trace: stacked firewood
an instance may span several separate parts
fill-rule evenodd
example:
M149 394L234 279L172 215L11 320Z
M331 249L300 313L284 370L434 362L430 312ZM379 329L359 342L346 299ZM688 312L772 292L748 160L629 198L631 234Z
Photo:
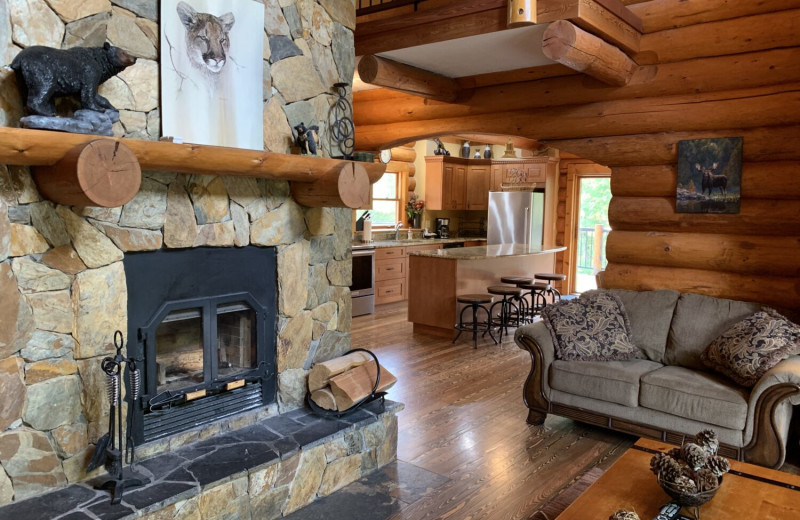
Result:
M344 411L372 393L377 375L377 363L371 355L365 352L357 351L328 361L317 363L312 367L308 377L309 392L314 403L324 409L335 411ZM382 365L380 371L380 382L376 392L384 392L396 383L397 379Z

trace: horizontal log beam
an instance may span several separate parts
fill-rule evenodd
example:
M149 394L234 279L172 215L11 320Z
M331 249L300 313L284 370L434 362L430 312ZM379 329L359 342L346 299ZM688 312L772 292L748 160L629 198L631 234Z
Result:
M548 78L563 76L568 76L577 74L575 71L560 64L553 64L540 66L530 67L508 71L501 71L457 78L458 83L465 89L513 83L532 81Z
M454 2L446 0L427 0L407 9L387 10L380 19L368 20L364 17L359 17L356 32L357 39L367 35L392 31L405 31L416 25L446 23L451 19L470 14L480 13L488 10L505 9L507 0L458 0Z
M347 207L353 209L359 209L368 204L370 196L370 180L363 162L346 162L342 164L339 172L330 172L325 176L313 182L294 182L290 183L291 192L294 199L300 204L311 207Z
M770 49L795 47L800 46L800 8L690 26L647 34L642 37L640 49L634 58L640 65L680 61L702 57L738 54ZM719 35L736 35L735 39Z
M392 161L407 162L413 163L416 159L417 154L413 147L410 148L402 146L390 148L390 156Z
M560 20L549 25L543 34L542 51L546 57L607 84L615 86L624 86L629 82L637 66L627 55L614 46L566 21Z
M412 177L416 172L415 166L413 162L395 161L391 161L386 164L386 171L391 172L398 172L407 173Z
M604 6L598 0L537 0L536 4L537 14L536 19L537 23L550 23L559 20L568 20L582 28L621 48L629 53L639 52L641 35L640 29L635 27ZM638 19L631 14L632 23L639 25Z
M444 102L452 102L459 98L462 90L456 81L452 79L439 74L391 60L371 55L366 55L359 60L358 73L362 82L413 95Z
M725 235L717 234L620 231L613 230L608 236L606 248L607 260L612 263L710 270L748 274L795 277L800 276L800 237L782 237L754 235Z
M800 7L800 0L761 0L757 2L732 2L728 0L705 0L701 2L681 0L651 0L646 2L630 6L627 8L641 20L643 33L649 33L686 26L773 12Z
M624 231L654 231L675 232L688 231L700 233L707 233L782 236L800 236L800 200L788 200L742 199L739 214L686 213L675 213L675 198L663 197L612 197L608 211L608 218L612 229Z
M742 164L741 185L741 197L757 199L800 199L800 171L796 162L779 161L757 163L751 162ZM611 179L611 191L613 196L630 197L675 197L677 181L677 166L669 165L614 167Z
M377 181L386 167L379 163L356 163L349 161L213 146L122 138L108 138L91 135L0 127L0 164L39 166L53 166L63 159L71 150L97 140L122 143L135 155L142 169L197 174L238 176L293 181L301 184L316 184L315 188L299 186L296 190L310 194L304 199L312 206L314 201L331 200L331 205L353 207L347 201L359 200L364 189L363 185L349 188L354 195L347 195L345 200L334 201L330 199L332 179L345 170L363 172L368 182L365 190L369 191L369 183ZM325 197L318 197L314 195L323 185L327 191ZM351 177L361 183L363 179L360 173Z
M545 144L609 166L660 165L677 162L677 147L680 140L735 136L742 137L747 144L743 149L743 161L769 161L800 160L800 147L795 143L800 142L800 125L785 126L750 128L733 128L718 130L706 130L698 132L670 132L649 134L627 135L568 140L548 140Z
M565 76L474 89L469 98L456 104L435 102L386 90L359 92L354 95L354 121L356 126L460 117L502 112L512 108L516 110L588 103L645 97L671 96L686 93L727 91L766 85L800 81L800 63L796 49L780 49L733 56L715 57L654 66L638 67L626 87L613 87L599 88L597 83L581 75Z
M800 279L793 277L770 276L730 273L711 270L688 269L609 263L604 272L604 283L606 287L641 291L646 290L665 289L702 294L709 296L756 302L777 307L796 309L800 308Z
M713 130L738 126L751 127L789 124L800 120L800 83L787 84L725 92L601 102L577 106L556 107L428 121L361 126L356 130L356 148L361 149L383 148L400 142L432 136L468 132L478 132L513 135L542 140L568 139L677 131Z
M506 10L505 6L479 12L475 12L442 20L415 25L399 30L384 31L362 35L360 31L361 27L357 25L355 36L355 56L361 56L386 52L393 50L460 38L495 32L506 29Z

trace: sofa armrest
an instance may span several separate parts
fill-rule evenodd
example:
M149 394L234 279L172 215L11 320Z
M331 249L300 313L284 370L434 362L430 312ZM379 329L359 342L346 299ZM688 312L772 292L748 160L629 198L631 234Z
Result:
M743 439L746 444L744 448L745 460L767 466L780 467L785 459L786 446L793 405L800 404L800 356L791 356L778 364L763 375L751 392L748 405L748 417Z
M520 327L515 331L515 341L520 348L529 352L531 359L531 369L524 386L523 393L523 398L526 405L531 411L528 419L528 423L540 423L543 419L549 408L550 389L549 384L549 369L555 357L555 350L551 334L542 321ZM537 413L543 416L536 417Z

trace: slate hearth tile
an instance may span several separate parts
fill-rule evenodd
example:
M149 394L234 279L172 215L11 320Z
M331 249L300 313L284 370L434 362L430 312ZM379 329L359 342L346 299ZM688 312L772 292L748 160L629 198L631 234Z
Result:
M26 519L52 518L76 508L80 505L100 496L98 492L80 485L73 485L47 495L47 500L38 497L13 503L0 508L0 518L21 520Z
M197 483L197 480L193 474L189 472L186 468L181 467L169 473L161 479L166 482L172 482L176 483L181 482L186 483L193 484Z
M298 408L282 415L294 420L303 424L309 424L315 421L318 417L311 412L311 411L304 408Z
M197 479L201 486L221 480L237 473L260 465L278 458L278 454L263 443L242 443L235 445L221 448L192 462L187 468Z
M367 485L375 487L407 504L413 503L433 493L440 486L451 479L402 461L396 461L385 466L378 471L360 480Z
M272 445L278 452L282 459L293 454L297 452L299 448L299 444L291 437L284 437L273 442Z
M238 431L233 433L233 435L237 440L247 442L271 442L280 438L281 436L266 428L264 425L258 424Z
M268 419L264 424L268 429L280 435L285 435L283 436L291 435L295 432L303 428L303 424L293 420L285 415Z
M368 411L369 410L360 409L348 415L339 419L352 425L356 425L368 421L372 421L375 419L375 415Z
M124 494L124 501L133 506L138 510L143 509L149 506L160 503L168 499L178 500L182 497L177 496L188 491L192 491L186 495L194 495L198 486L194 484L166 482L160 482L145 488L133 490Z
M324 439L338 432L353 427L345 422L337 420L327 420L321 419L305 427L293 435L294 439L306 450L317 445Z
M127 494L123 494L123 502L119 504L113 505L111 503L111 498L109 494L101 501L89 506L85 507L85 509L93 514L100 520L118 520L135 513L135 509L126 503L126 498Z
M134 465L139 469L143 469L149 471L152 475L154 479L158 480L162 478L168 473L176 468L186 463L187 459L174 453L165 453L137 463Z
M79 511L75 511L63 516L58 517L58 520L90 520L91 518L88 513L86 513Z

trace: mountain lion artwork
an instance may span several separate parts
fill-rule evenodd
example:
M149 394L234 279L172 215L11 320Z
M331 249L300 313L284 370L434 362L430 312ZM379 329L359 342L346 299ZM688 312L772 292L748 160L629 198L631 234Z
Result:
M193 143L263 150L262 105L263 77L263 59L262 52L264 9L263 4L250 0L221 1L217 0L162 0L161 5L162 134Z

